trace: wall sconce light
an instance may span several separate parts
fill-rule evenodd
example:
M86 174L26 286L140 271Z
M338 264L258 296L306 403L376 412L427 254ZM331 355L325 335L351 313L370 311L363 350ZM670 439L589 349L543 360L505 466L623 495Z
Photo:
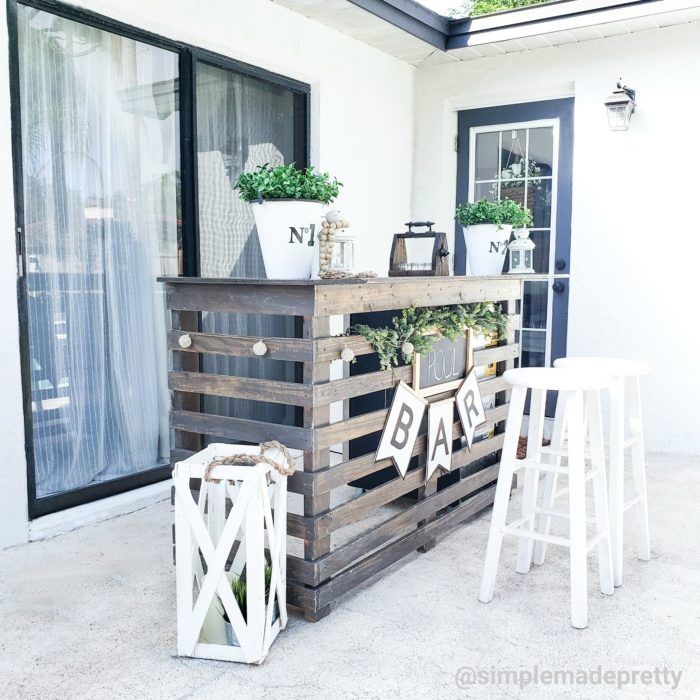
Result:
M636 91L622 84L622 78L617 83L617 89L606 99L605 104L607 111L609 127L611 131L624 131L628 130L631 116L635 109L635 104Z

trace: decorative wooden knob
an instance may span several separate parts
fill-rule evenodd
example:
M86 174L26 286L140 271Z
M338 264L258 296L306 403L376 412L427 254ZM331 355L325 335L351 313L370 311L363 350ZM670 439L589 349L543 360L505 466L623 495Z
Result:
M341 352L341 359L346 362L352 362L355 358L355 352L351 348L345 347Z
M178 342L179 346L184 349L191 347L192 343L191 335L187 334L184 334L179 337Z
M254 344L252 349L254 354L257 356L262 356L267 353L268 349L265 343L261 339Z

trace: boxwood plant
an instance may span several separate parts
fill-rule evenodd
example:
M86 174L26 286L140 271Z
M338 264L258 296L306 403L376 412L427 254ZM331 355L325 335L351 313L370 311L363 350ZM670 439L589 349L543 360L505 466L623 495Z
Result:
M338 195L341 184L336 178L332 178L328 173L315 172L313 167L302 169L298 168L294 162L287 165L272 166L268 164L260 165L255 171L241 173L234 187L239 190L241 198L246 202L261 202L267 200L286 199L311 200L330 204Z
M532 216L529 210L525 209L515 202L509 199L505 199L500 202L496 202L485 199L474 202L468 202L457 205L455 219L461 226L467 226L481 224L496 224L499 228L504 224L511 225L515 228L525 228L532 225Z

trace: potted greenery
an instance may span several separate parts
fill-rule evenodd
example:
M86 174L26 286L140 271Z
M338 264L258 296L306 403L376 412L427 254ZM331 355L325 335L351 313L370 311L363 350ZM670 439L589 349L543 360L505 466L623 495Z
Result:
M273 167L269 164L261 165L254 171L240 174L235 186L244 201L252 205L267 277L277 279L308 279L312 275L318 237L323 208L337 197L341 183L327 173L317 173L312 167L301 169L292 164Z
M238 576L231 574L230 579L231 589L239 609L245 622L247 622L247 585L245 574ZM232 625L220 599L217 596L217 606L223 618L227 643L232 646L240 646ZM266 606L269 602L272 572L272 566L268 563L265 567L264 572L265 594L265 600ZM277 601L275 599L272 622L279 616L279 610Z
M467 273L476 276L487 276L500 275L503 269L507 247L513 229L524 229L531 225L532 219L531 213L512 200L506 199L499 202L482 199L478 201L459 204L456 210L455 220L463 227L467 252Z

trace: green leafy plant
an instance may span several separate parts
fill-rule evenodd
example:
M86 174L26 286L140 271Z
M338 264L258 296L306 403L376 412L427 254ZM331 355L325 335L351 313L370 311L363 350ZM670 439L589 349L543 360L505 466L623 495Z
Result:
M232 592L244 620L247 620L247 580L246 582L245 572L240 576L233 576L230 583ZM269 603L271 580L272 572L272 568L270 564L266 564L264 571L265 593L265 601ZM225 621L230 622L229 618L219 597L218 602L220 607L220 611Z
M481 199L476 202L468 202L459 204L456 209L455 218L458 223L463 226L482 224L496 224L499 228L506 223L516 228L526 228L532 224L532 216L529 210L525 209L515 202L509 199L504 199L500 203L485 199Z
M449 10L449 14L453 17L457 18L469 16L476 16L496 12L517 9L528 6L540 4L549 0L467 0L466 2L462 2L456 7Z
M372 344L379 357L381 369L386 370L398 365L400 357L406 364L412 364L415 353L426 354L437 340L443 336L453 340L467 329L471 329L478 334L489 335L495 333L499 340L505 337L508 325L508 317L499 306L492 302L478 302L470 304L420 308L412 307L403 310L401 315L393 318L390 327L371 327L365 324L356 324L346 331L346 335L360 335Z
M321 173L315 172L313 167L303 169L297 168L295 162L287 165L272 166L268 164L260 165L255 171L241 173L234 187L239 190L241 198L246 202L261 202L266 200L285 199L293 199L319 201L328 204L338 196L341 183L327 173Z

